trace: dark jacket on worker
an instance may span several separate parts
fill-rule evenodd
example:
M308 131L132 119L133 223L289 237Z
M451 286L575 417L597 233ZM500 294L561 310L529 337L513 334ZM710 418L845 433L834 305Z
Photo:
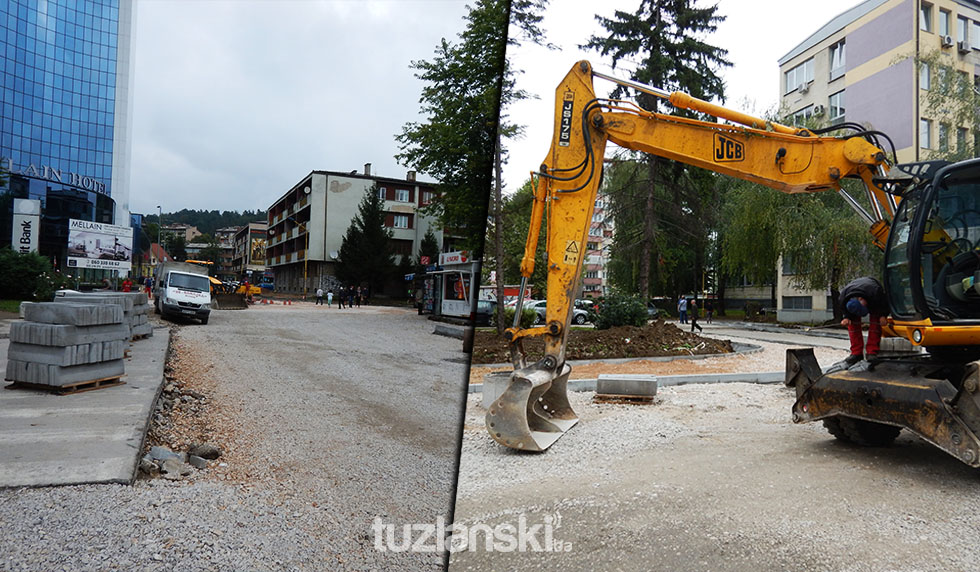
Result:
M860 317L847 312L847 303L851 298L861 297L867 301L869 313L878 316L887 316L890 310L883 287L877 280L871 277L862 277L854 280L845 285L840 294L839 302L845 318L853 320Z

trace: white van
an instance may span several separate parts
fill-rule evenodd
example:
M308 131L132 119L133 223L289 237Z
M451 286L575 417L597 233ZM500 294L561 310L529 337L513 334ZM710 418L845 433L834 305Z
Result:
M182 262L163 262L155 269L153 294L155 311L163 316L181 316L199 319L203 325L208 323L211 306L211 287L207 269L199 265Z

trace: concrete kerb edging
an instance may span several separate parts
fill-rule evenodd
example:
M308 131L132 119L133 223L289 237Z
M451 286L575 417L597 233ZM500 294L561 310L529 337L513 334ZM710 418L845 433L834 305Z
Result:
M135 457L131 473L131 477L128 484L131 485L135 482L138 472L138 468L148 433L153 417L154 408L162 393L164 385L166 368L172 354L173 348L173 338L170 326L162 326L154 329L163 329L167 338L167 347L164 356L163 365L160 373L161 377L151 403L149 415L147 415L146 420L142 429L142 436L139 443L138 453Z
M785 372L766 372L768 373L717 374L657 376L658 382L661 386L697 383L732 383L739 382L762 383L775 383L784 381ZM732 342L734 352L727 354L708 354L681 356L671 356L585 360L568 360L570 366L598 363L619 364L640 361L650 361L665 362L681 359L691 360L727 357L734 355L744 355L761 352L763 348L759 345L736 342ZM568 381L568 391L595 391L597 379L578 379ZM469 384L468 393L482 392L483 383ZM481 367L497 368L502 367L512 367L512 364L471 364ZM778 373L778 378L772 377Z

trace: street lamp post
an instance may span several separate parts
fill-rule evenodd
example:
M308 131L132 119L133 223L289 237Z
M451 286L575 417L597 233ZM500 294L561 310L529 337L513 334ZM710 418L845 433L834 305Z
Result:
M162 220L162 210L161 206L157 205L158 211L158 244L162 243L161 242Z

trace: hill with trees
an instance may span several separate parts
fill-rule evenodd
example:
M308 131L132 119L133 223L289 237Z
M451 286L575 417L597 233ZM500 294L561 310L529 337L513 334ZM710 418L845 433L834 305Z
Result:
M241 213L234 211L203 210L183 209L173 213L163 213L163 224L168 225L180 223L194 226L202 233L214 236L217 229L228 227L239 227L251 222L263 221L267 220L267 212L260 210L254 211L246 210ZM159 223L158 214L149 214L144 216L144 223Z

